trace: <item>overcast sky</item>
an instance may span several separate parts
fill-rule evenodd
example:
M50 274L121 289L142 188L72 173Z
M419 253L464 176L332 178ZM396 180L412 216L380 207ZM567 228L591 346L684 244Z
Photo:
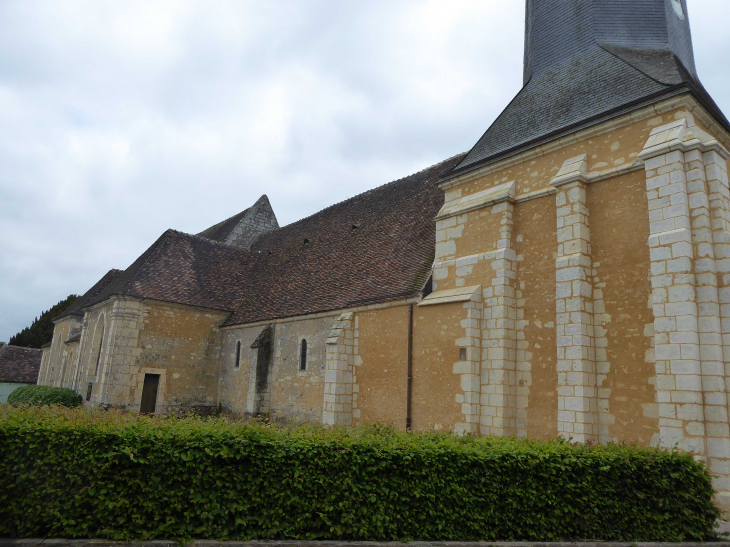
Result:
M0 341L5 341L43 311L71 293L83 293L110 268L124 269L169 227L193 234L250 206L266 192L282 226L337 202L469 149L521 87L524 7L521 0L340 0L132 1L0 0ZM730 112L730 2L726 0L688 0L698 68L703 82L725 113Z

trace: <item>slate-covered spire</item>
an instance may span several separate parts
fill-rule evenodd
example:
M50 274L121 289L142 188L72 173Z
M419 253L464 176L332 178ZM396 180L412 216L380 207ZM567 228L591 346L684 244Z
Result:
M528 83L533 74L549 69L555 64L580 55L597 46L614 49L620 55L624 50L640 55L665 53L676 57L686 70L696 77L696 73L689 21L684 0L526 0L525 48L524 61L524 84Z
M526 0L526 14L523 88L457 167L445 179L576 130L622 114L669 96L691 91L722 124L730 126L699 82L696 72L686 0Z
M253 206L197 234L208 239L243 248L250 248L251 244L261 235L280 228L268 198L264 193Z

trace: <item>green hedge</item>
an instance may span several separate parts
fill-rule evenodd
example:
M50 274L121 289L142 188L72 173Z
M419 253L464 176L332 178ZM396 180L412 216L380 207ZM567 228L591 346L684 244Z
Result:
M286 428L218 419L139 417L122 414L40 407L0 408L0 536L133 539L180 538L242 539L271 538L386 540L544 540L597 539L623 541L672 541L709 539L718 513L712 501L713 491L707 470L684 453L623 446L587 447L552 441L458 438L442 434L403 434L381 427L353 430L316 427Z
M51 405L58 405L71 408L81 406L83 397L71 389L32 385L18 388L9 395L7 402L10 404L24 404L36 406Z

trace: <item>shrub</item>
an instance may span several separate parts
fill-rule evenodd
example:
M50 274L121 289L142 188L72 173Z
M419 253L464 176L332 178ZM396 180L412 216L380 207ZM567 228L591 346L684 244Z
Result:
M285 428L268 424L233 422L222 419L139 417L117 413L42 407L0 407L0 536L135 539L170 538L260 539L451 540L543 540L596 539L619 541L677 541L710 539L718 511L713 504L711 480L704 466L681 452L616 445L589 447L560 442L490 438L456 438L442 434L404 434L380 427L345 430L312 426Z
M58 405L71 408L82 405L82 396L70 389L44 386L37 386L33 385L18 388L11 393L8 397L8 404L24 404L36 406L51 405Z

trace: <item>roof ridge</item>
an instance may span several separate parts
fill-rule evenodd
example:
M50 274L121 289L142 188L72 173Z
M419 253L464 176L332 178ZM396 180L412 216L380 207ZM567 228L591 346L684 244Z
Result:
M196 235L215 229L239 216L243 216L258 203L258 199L253 205L243 210L238 212L219 222L203 230Z
M178 234L208 243L217 246L223 247L223 248L241 251L245 254L252 256L251 252L247 249L235 246L227 243L221 242L204 237L197 234L192 234L178 230L173 229L169 229L164 233L172 232Z
M330 205L314 213L279 228L279 230L292 227L301 222L308 220L333 208L356 199L383 189L386 187L416 176L427 171L435 169L444 164L456 158L461 156L465 157L469 152L462 152L408 175L380 185ZM259 237L265 237L269 233L264 233Z
M34 348L22 346L18 346L5 343L0 349L10 348L19 349L25 351L42 351L42 349L38 348Z
M112 292L110 295L115 294L123 294L123 291L127 290L140 272L147 264L152 256L156 256L160 249L161 243L167 234L176 230L168 229L153 243L154 250L146 256L144 261L138 266L129 279L120 286L119 293Z

